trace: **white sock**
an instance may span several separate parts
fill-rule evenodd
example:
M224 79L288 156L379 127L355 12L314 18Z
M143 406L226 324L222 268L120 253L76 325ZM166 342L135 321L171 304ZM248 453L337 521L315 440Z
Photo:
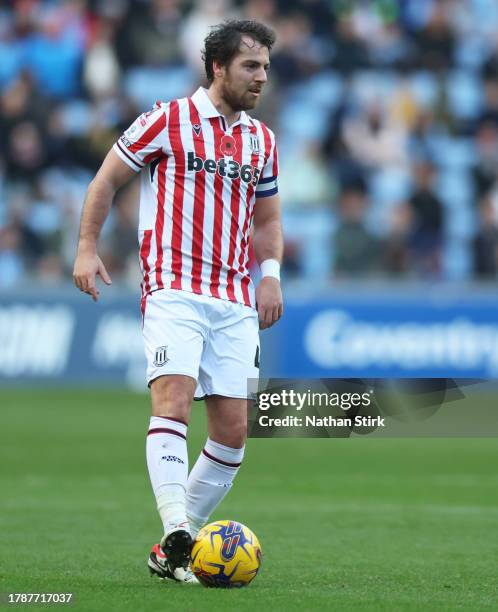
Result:
M208 438L204 448L201 453L188 478L186 501L187 513L192 537L196 536L198 531L208 520L210 515L229 491L243 459L245 447L239 448L231 448L215 442Z
M157 502L157 506L164 528L165 534L180 524L184 523L188 530L188 525L186 513L186 489L188 473L188 460L186 439L187 425L180 421L172 418L152 416L147 437L146 448L147 463L152 486Z

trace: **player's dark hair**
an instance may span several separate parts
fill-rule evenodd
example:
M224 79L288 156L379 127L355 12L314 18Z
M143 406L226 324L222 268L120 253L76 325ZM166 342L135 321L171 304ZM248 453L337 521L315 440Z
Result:
M276 38L274 31L267 26L259 22L252 20L241 20L231 19L212 27L211 31L204 41L205 46L202 52L202 56L208 81L212 83L214 79L213 62L216 61L224 66L228 66L233 58L239 53L242 37L245 35L251 38L271 50Z

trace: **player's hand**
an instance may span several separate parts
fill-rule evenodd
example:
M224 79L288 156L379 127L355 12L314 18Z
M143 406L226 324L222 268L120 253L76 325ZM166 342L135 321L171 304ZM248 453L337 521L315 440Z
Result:
M90 295L94 301L98 300L99 292L96 287L96 279L97 275L101 277L104 282L108 285L112 284L111 279L105 268L105 267L97 253L78 252L74 267L73 276L75 285L82 291Z
M275 278L269 276L262 278L256 290L256 298L259 321L259 328L263 330L270 327L279 320L283 313L283 300L280 282Z

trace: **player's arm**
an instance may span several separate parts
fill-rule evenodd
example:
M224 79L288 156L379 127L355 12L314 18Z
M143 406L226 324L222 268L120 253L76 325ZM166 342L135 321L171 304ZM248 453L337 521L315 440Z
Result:
M265 329L273 325L283 314L283 300L279 277L266 275L265 267L271 275L275 261L281 263L283 255L283 239L281 219L280 198L278 194L257 199L254 210L254 221L253 244L255 256L259 266L263 265L262 272L263 276L256 290L257 309L260 323L260 329Z
M107 285L111 284L111 280L97 252L97 244L103 224L109 213L115 193L137 173L121 160L111 148L95 177L91 182L88 188L82 213L79 240L73 275L75 285L82 291L92 296L93 300L97 301L99 293L96 287L96 277L98 274Z

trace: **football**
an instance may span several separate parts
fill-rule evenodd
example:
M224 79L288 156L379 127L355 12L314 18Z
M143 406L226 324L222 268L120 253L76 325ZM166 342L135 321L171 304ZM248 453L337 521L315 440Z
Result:
M256 536L249 528L238 522L227 520L221 520L209 524L200 530L193 544L191 555L191 567L194 574L204 586L222 588L233 588L246 586L254 579L260 567L262 558L262 552L260 544Z

